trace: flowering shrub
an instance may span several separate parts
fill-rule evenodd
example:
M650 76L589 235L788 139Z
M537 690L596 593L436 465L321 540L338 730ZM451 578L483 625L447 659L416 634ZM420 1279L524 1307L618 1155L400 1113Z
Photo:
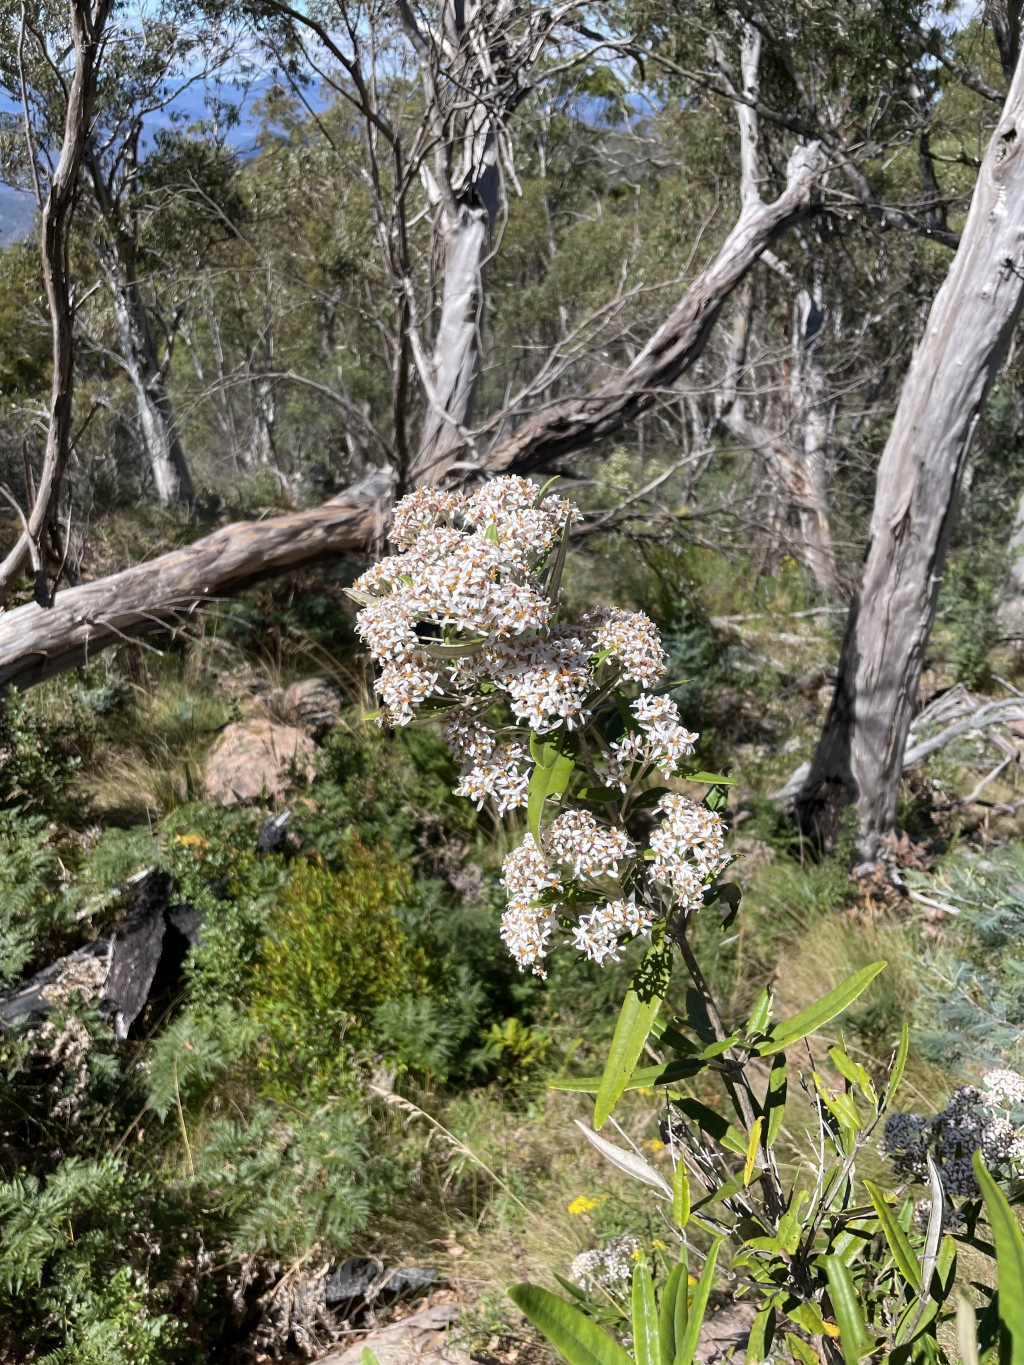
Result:
M525 806L530 831L503 865L508 902L501 933L515 961L541 975L556 932L598 964L616 956L620 945L644 932L660 933L670 915L695 909L726 862L721 815L651 781L683 777L698 736L684 729L673 700L650 692L666 674L659 631L644 613L599 606L574 624L560 619L560 583L570 528L582 519L577 507L521 477L497 478L471 495L420 488L396 507L391 537L398 550L358 578L351 593L363 604L356 625L379 669L382 722L404 727L419 716L442 717L445 738L464 767L458 791L481 807L492 800L499 816ZM661 817L645 845L632 833L638 809Z
M854 1003L886 964L874 962L798 1013L773 1024L773 999L766 988L748 1019L724 1019L688 940L694 912L720 898L738 911L739 890L716 882L726 864L723 779L686 770L698 737L684 728L672 699L656 692L667 667L658 631L645 614L602 605L573 622L563 619L560 583L577 507L521 478L498 478L471 494L421 488L397 505L391 530L396 552L366 571L351 591L361 605L356 627L377 664L382 723L396 727L435 718L463 767L458 792L500 816L524 807L528 832L505 859L502 937L519 966L544 976L546 958L560 940L601 964L640 934L652 940L623 1003L603 1075L552 1084L596 1095L593 1129L579 1125L599 1154L665 1200L663 1225L678 1247L674 1266L661 1239L654 1244L668 1269L659 1306L646 1252L628 1233L577 1257L562 1283L572 1303L534 1284L513 1286L510 1296L573 1365L625 1365L629 1358L601 1322L632 1336L636 1365L693 1365L721 1246L733 1242L729 1273L736 1293L755 1308L745 1361L792 1358L804 1365L853 1365L867 1355L899 1365L950 1360L939 1336L956 1275L957 1233L973 1240L983 1195L1000 1262L1016 1256L1017 1278L1006 1283L1024 1305L1024 1239L985 1161L1011 1183L1024 1171L1024 1135L1011 1120L1024 1099L1024 1080L1012 1072L989 1075L985 1092L964 1087L934 1120L890 1112L910 1046L905 1028L882 1085L838 1044L827 1048L828 1067L805 1042ZM632 1144L625 1148L598 1134L626 1088L651 1087L666 1097L661 1131L673 1167L671 1184ZM812 1169L776 1157L788 1104L789 1055L800 1045L805 1110L793 1126L814 1129ZM857 1177L858 1160L883 1131L900 1178L928 1181L930 1202L918 1204ZM688 972L692 1017L660 1019L676 946ZM1000 1330L998 1312L975 1330L964 1320L962 1358L987 1364ZM729 1118L697 1098L691 1085L699 1077L719 1080ZM677 788L687 777L711 786L702 803ZM1014 1354L1024 1362L1024 1307ZM691 1253L704 1262L698 1279L688 1274ZM656 1065L638 1068L645 1047Z

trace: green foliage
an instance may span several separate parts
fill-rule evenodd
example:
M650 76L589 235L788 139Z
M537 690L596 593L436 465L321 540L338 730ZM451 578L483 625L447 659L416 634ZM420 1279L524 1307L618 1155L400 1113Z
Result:
M252 1016L267 1038L260 1057L269 1087L284 1094L318 1094L336 1084L347 1067L346 1041L358 1044L370 1041L368 1029L374 1011L388 1000L399 1001L415 982L415 966L394 910L409 893L409 875L385 844L371 850L354 838L345 845L343 863L337 872L311 863L296 864L266 923L266 931L253 972Z
M209 806L195 805L183 808L164 824L157 864L173 874L176 898L204 911L201 941L191 955L187 968L186 998L208 1009L246 999L252 990L252 971L283 874L277 860L259 860L255 847L260 817L252 812L229 812Z
M0 807L16 806L28 812L36 812L72 821L77 813L69 787L93 738L89 715L66 680L60 680L40 693L20 694L10 687L0 698Z
M0 986L7 986L16 981L46 942L56 907L59 903L54 851L51 844L52 832L43 816L24 816L18 810L0 810Z
M299 1117L292 1106L283 1109L268 1103L258 1104L248 1121L221 1120L212 1124L203 1147L195 1154L194 1197L201 1201L213 1226L219 1227L237 1253L261 1253L291 1259L303 1257L315 1243L329 1253L347 1248L351 1234L362 1229L385 1204L399 1182L396 1166L385 1156L371 1154L368 1118L358 1105L334 1100Z
M386 837L397 860L422 859L440 839L472 838L477 824L471 806L451 794L459 775L450 753L437 735L426 729L403 729L389 739L370 721L361 722L352 715L327 737L315 789L320 810L297 816L296 826L330 863L344 854L338 831L353 829L367 846Z
M451 993L441 998L432 995L406 996L388 1000L378 1006L373 1015L373 1038L375 1047L394 1054L401 1066L421 1078L429 1091L434 1082L444 1084L455 1068L468 1040L476 1036L480 1026L484 992L464 967L451 981ZM501 1056L500 1045L492 1056ZM499 1031L499 1044L503 1041Z
M0 1184L0 1304L7 1322L48 1361L89 1365L127 1365L130 1361L151 1363L180 1360L181 1334L171 1317L161 1312L147 1290L143 1272L153 1248L148 1244L147 1207L150 1195L145 1182L131 1178L122 1162L110 1156L92 1162L69 1157L44 1180L32 1175L17 1176Z
M932 898L951 905L959 912L941 947L926 954L914 1037L925 1057L969 1071L984 1063L1022 1064L1021 1031L1024 1017L1024 846L1014 843L981 856L964 849L951 853L932 876L908 871L908 882Z

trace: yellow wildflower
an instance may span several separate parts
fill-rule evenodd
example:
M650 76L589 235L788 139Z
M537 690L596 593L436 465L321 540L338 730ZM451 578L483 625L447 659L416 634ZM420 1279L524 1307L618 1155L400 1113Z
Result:
M591 1198L581 1194L568 1205L568 1211L570 1215L584 1215L600 1205L601 1200Z
M659 1250L667 1250L667 1245L661 1239L652 1239L652 1248Z

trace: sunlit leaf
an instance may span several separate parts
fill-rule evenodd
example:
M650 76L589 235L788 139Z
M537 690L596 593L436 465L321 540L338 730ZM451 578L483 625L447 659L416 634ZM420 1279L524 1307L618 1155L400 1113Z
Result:
M972 1159L973 1169L984 1200L986 1214L995 1244L998 1276L1000 1320L1011 1337L1011 1365L1024 1365L1024 1238L1014 1212L994 1179L985 1166L980 1153L976 1151Z
M884 961L878 961L853 974L838 987L807 1008L775 1025L766 1041L756 1046L758 1055L767 1056L793 1045L825 1025L855 1001L888 963Z
M709 1249L703 1270L696 1286L689 1307L689 1313L685 1329L677 1345L674 1365L692 1365L712 1286L717 1258L723 1239L716 1238Z
M661 1346L653 1283L645 1259L635 1263L632 1280L631 1307L634 1358L637 1365L661 1365Z
M920 1291L922 1282L921 1267L905 1233L900 1225L892 1208L886 1201L880 1188L873 1181L865 1180L864 1184L897 1267L904 1278L915 1291Z
M632 1365L631 1357L613 1338L580 1310L542 1287L531 1284L517 1284L508 1289L508 1294L528 1319L572 1365Z

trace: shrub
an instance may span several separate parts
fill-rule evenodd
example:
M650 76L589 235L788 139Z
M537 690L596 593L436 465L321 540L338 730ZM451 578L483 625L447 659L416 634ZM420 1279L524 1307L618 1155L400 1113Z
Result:
M410 878L385 843L372 850L355 839L346 844L344 865L337 872L311 862L298 862L282 890L267 924L266 933L254 971L253 1015L267 1036L261 1060L271 1092L322 1094L345 1069L345 1042L368 1042L366 1027L375 1009L387 1000L407 994L416 979L407 941L393 910L410 891Z

